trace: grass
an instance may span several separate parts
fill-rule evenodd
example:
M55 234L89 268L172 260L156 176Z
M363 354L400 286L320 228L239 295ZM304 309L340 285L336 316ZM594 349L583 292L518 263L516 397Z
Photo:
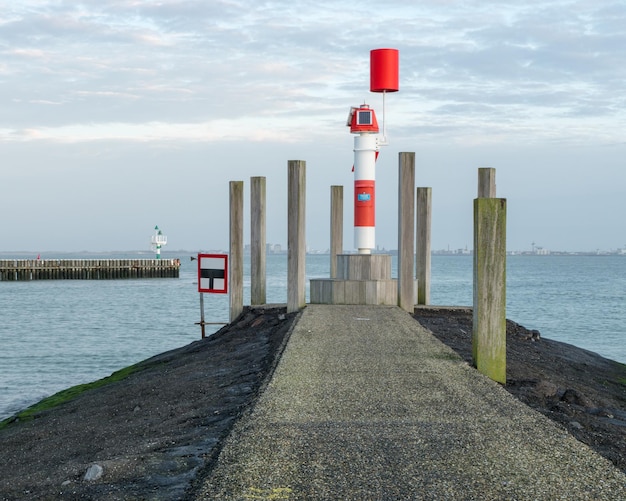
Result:
M622 385L626 386L626 377L620 377L622 378L617 378L617 382ZM620 371L626 371L626 364L619 362L617 362L618 367L622 370Z
M27 421L33 419L40 413L44 411L58 406L75 398L86 391L98 388L121 380L138 371L146 368L145 364L135 364L115 372L109 376L90 383L82 384L68 388L46 398L16 414L0 422L0 431L13 423Z
M442 353L437 353L432 356L433 359L437 359L455 361L462 361L462 357L456 353L452 352L440 352Z

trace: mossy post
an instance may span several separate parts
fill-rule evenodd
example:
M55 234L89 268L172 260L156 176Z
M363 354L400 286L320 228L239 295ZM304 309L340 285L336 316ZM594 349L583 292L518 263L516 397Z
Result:
M289 160L288 165L288 288L287 313L298 311L305 306L306 300L305 266L306 254L305 227L305 202L306 180L306 162L301 160Z
M251 203L250 207L251 215L251 305L263 305L266 301L266 177L251 177Z
M474 245L473 288L473 331L472 344L474 364L479 371L497 382L506 384L506 199L492 198L476 198L474 202Z
M432 188L426 187L418 187L416 192L417 208L416 233L416 276L418 285L417 304L424 305L430 305L431 261L431 226L432 204Z
M343 254L343 186L333 185L331 191L330 242L330 278L333 279L337 277L337 255Z
M234 321L243 311L243 181L230 181L230 232L229 271L229 299L230 321Z
M398 226L398 304L403 310L413 313L415 303L414 274L415 253L414 255L415 203L414 189L415 185L415 152L400 152L399 157Z

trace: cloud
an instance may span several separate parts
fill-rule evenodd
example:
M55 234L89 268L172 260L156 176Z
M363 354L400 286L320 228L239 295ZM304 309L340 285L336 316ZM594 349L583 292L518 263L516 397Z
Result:
M157 164L161 180L182 169L206 170L204 182L221 186L228 177L279 169L288 158L304 158L311 162L310 176L318 198L326 183L349 184L353 141L344 123L348 107L366 102L382 113L382 95L369 93L369 50L382 47L400 49L400 92L386 96L386 127L390 142L379 159L381 193L393 194L394 157L397 151L417 151L423 182L432 182L442 199L438 215L442 228L458 228L455 212L464 197L473 197L474 166L487 164L505 169L506 183L520 188L510 196L524 196L530 171L558 186L564 168L557 163L566 151L569 169L576 163L580 186L588 186L589 166L613 164L623 152L626 109L626 5L621 1L568 0L520 2L487 0L407 2L403 0L348 2L341 1L163 0L158 2L133 0L63 2L24 0L5 4L0 25L0 140L10 175L17 179L11 204L43 198L47 213L54 212L55 196L35 190L26 179L33 171L65 194L84 189L79 184L83 171L100 178L121 166L133 174L118 199L125 209L120 212L105 195L99 199L104 212L120 214L135 204L151 205L141 182L153 175ZM622 186L626 180L620 170L602 171L600 181L593 186L602 202L603 186ZM166 207L174 214L177 204L189 208L188 194L173 190ZM62 188L55 185L59 171L73 174ZM536 210L524 224L530 228L542 218ZM15 240L22 230L16 225L11 234ZM393 246L394 236L386 236L385 246ZM454 246L465 246L466 235ZM550 160L538 153L550 151ZM67 203L63 217L73 208Z
M393 41L401 52L401 94L396 98L403 106L398 125L413 126L415 115L441 133L472 122L475 136L490 132L489 121L506 124L507 129L549 136L543 124L557 118L604 117L624 122L624 65L618 65L626 32L614 19L626 19L626 8L620 3L598 5L576 1L535 2L531 5L497 2L423 2L418 5L362 3L358 11L343 3L165 1L160 3L121 1L60 4L31 2L15 7L8 21L0 25L0 35L12 49L3 50L12 68L4 88L5 104L0 126L6 129L60 129L43 136L63 138L67 129L85 126L91 131L82 137L97 138L100 124L102 138L111 138L112 124L128 123L127 134L134 130L145 140L144 130L157 124L171 124L170 138L178 138L188 124L205 124L214 129L232 121L258 138L256 117L272 120L274 128L286 128L280 122L290 117L294 131L313 118L328 122L335 109L367 100L376 101L368 92L368 51ZM160 125L159 139L168 132Z

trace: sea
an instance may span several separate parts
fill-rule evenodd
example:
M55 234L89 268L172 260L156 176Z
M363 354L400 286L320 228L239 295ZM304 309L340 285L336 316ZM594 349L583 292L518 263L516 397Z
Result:
M201 338L200 317L200 295L197 290L197 261L195 252L163 252L162 258L179 258L181 262L180 278L111 280L47 280L24 282L0 282L0 421L50 395L72 386L93 381L159 353L186 345ZM528 328L539 330L543 337L575 345L626 364L626 256L538 255L513 255L507 257L507 318ZM433 305L472 306L472 257L468 255L433 255L431 274L431 301ZM268 254L267 259L267 303L285 304L287 300L287 254ZM204 294L205 322L216 322L205 329L208 336L229 320L228 295ZM330 256L323 254L308 254L306 262L307 279L329 277ZM41 257L66 259L95 258L117 259L154 257L137 253L97 254L48 254ZM250 304L249 260L246 256L244 275L244 304ZM395 257L392 261L393 276L397 269ZM20 255L14 258L33 257Z

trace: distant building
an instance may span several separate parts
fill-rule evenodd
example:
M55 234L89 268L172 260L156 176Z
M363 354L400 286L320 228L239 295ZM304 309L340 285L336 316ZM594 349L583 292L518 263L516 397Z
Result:
M282 250L282 246L279 244L267 244L266 247L266 252L269 254L279 254L283 252Z

